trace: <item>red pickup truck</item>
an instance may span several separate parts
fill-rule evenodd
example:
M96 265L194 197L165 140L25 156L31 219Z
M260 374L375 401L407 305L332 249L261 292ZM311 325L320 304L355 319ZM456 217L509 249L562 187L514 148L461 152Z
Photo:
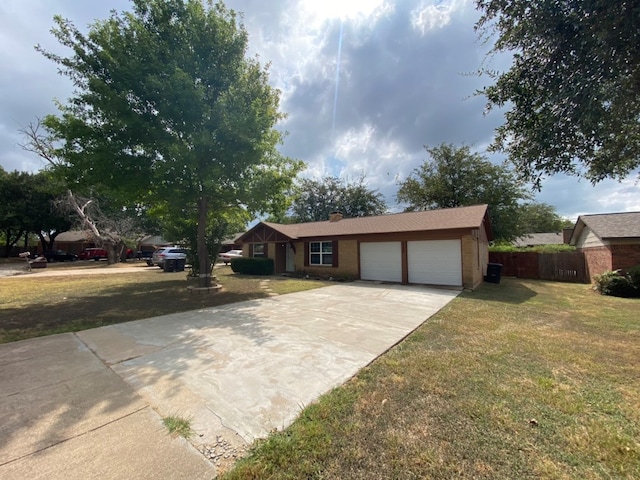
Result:
M78 258L82 260L89 260L93 259L93 260L97 261L103 258L108 258L107 250L100 248L87 248L78 254Z

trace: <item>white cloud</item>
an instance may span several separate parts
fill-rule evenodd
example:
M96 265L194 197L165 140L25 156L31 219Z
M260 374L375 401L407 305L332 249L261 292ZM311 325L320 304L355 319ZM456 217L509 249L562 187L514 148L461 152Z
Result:
M414 29L418 30L423 35L432 30L443 28L450 23L453 16L466 6L466 0L452 0L450 1L423 1L411 12L412 16L411 23Z
M290 115L279 127L290 132L281 153L308 162L304 176L342 175L356 178L364 174L370 187L381 191L395 209L396 181L404 178L425 160L424 144L435 146L443 142L468 145L481 153L492 138L493 129L502 121L501 111L483 117L485 100L472 94L489 79L463 75L481 67L486 50L472 28L479 14L470 0L282 0L273 3L261 0L227 0L228 7L244 13L243 21L249 34L250 55L259 54L262 63L271 62L270 82L282 91L281 109ZM0 104L0 165L6 169L35 170L43 167L39 159L19 148L18 129L46 113L56 113L52 98L66 99L72 90L68 79L57 75L57 67L32 48L38 43L51 50L61 48L49 32L56 12L72 20L81 30L95 19L106 18L110 10L131 9L130 1L88 2L84 0L3 0L0 5ZM634 178L623 182L605 181L595 187L570 177L558 176L547 179L537 199L555 206L562 215L575 216L580 213L640 210L640 192ZM509 57L496 57L491 67L500 70L508 69ZM338 74L338 50L342 25L341 55ZM334 105L338 77L338 98Z

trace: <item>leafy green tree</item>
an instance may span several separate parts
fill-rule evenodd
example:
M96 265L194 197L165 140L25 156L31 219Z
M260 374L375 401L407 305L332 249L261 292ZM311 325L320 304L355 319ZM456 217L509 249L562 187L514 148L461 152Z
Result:
M573 226L572 222L558 215L555 208L551 205L544 203L529 202L521 205L518 213L520 229L525 233L537 233L560 232L563 228Z
M493 164L480 154L471 152L468 146L456 147L450 144L443 144L433 148L425 147L430 156L430 160L425 161L419 168L415 169L405 181L399 182L397 201L408 205L405 211L415 211L466 206L477 204L488 204L492 228L496 239L510 240L519 236L522 232L518 224L518 212L522 201L531 197L523 184L507 166Z
M188 248L187 260L191 267L192 276L199 276L200 272L197 260L193 253L197 251L196 225L195 224L194 215L184 210L184 206L169 201L154 207L149 213L156 221L163 238L176 244L182 245ZM223 241L233 234L244 231L248 223L251 219L246 210L241 208L236 208L214 213L210 211L205 241L210 258L215 259L221 248Z
M543 176L561 172L585 177L595 184L605 178L622 179L640 165L640 27L640 4L637 0L612 2L607 0L578 1L572 0L477 0L476 5L483 13L475 28L489 40L496 37L491 53L509 52L513 54L513 64L507 72L482 71L496 82L480 91L488 98L488 108L506 107L505 123L498 128L492 149L505 151L521 176L539 188Z
M55 205L57 199L62 191L61 186L45 172L33 173L16 171L8 173L0 168L0 228L4 240L5 254L8 258L12 249L22 237L31 233L36 234L40 239L44 250L50 250L57 235L68 230L72 226L68 216L58 210Z
M369 189L364 182L364 177L351 181L332 176L327 176L320 179L300 179L295 187L291 209L291 222L307 222L328 220L330 212L340 212L346 218L380 215L387 211L387 206L381 194L375 190Z
M22 199L26 193L25 182L25 176L16 171L9 173L0 168L0 229L4 242L5 252L5 256L9 257L12 248L26 232L24 226L25 222Z
M53 33L61 44L71 49L73 54L68 57L41 50L44 55L56 63L75 85L75 92L65 105L59 104L61 115L43 118L47 141L56 148L48 155L57 160L55 168L69 183L99 189L127 204L134 202L148 206L168 201L182 203L197 229L199 272L209 272L211 263L206 244L209 218L229 208L243 208L253 214L282 208L287 190L303 164L281 156L276 148L283 138L274 126L284 116L278 111L279 92L268 85L268 71L255 59L246 57L248 38L244 27L237 23L236 14L221 3L204 5L200 0L133 0L133 12L113 13L108 19L94 23L86 36L69 21L57 16ZM202 274L200 286L210 286L210 274Z

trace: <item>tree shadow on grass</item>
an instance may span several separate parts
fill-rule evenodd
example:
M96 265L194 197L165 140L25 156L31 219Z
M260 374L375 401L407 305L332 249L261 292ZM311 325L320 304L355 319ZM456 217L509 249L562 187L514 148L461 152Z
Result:
M163 279L138 285L123 285L112 287L105 291L100 291L86 294L69 292L66 297L55 295L48 300L19 307L5 307L0 309L2 316L0 323L0 340L6 342L59 333L76 331L174 313L212 307L254 299L264 298L269 295L265 292L251 287L245 291L233 291L225 290L215 293L190 292L187 288L188 283L181 279L170 281Z
M477 301L506 303L511 304L523 304L530 300L539 294L527 286L520 279L503 278L499 284L485 282L475 290L471 291L466 291L461 294L461 298Z

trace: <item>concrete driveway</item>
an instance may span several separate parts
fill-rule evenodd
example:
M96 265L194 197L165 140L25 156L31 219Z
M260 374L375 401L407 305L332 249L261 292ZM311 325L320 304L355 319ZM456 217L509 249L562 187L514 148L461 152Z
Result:
M85 478L98 476L112 478L211 478L226 455L275 429L286 428L304 407L335 386L339 385L402 339L455 297L460 292L422 287L380 285L357 282L203 310L169 315L84 331L0 345L0 478ZM160 418L175 415L190 419L195 433L191 443L167 436ZM214 462L209 462L198 450L205 451Z

